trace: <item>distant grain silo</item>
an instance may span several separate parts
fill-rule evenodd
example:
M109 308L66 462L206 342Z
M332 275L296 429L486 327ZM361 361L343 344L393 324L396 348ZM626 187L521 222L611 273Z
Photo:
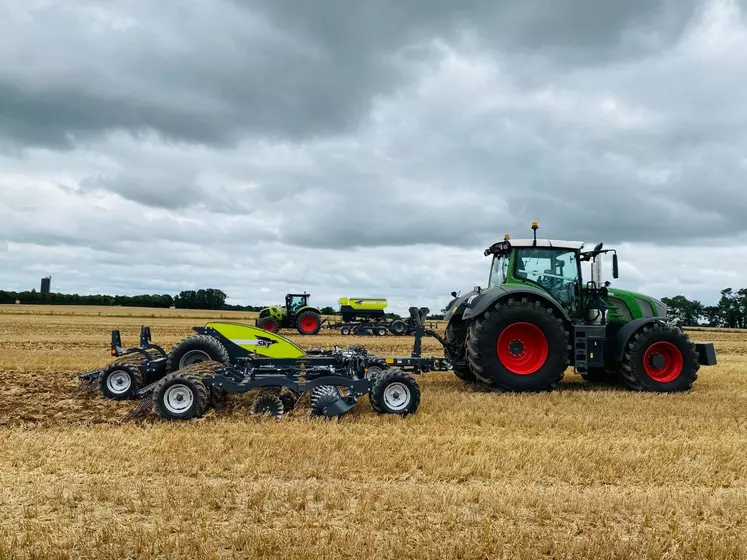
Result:
M41 284L41 293L50 293L51 289L51 276L43 278L42 277Z

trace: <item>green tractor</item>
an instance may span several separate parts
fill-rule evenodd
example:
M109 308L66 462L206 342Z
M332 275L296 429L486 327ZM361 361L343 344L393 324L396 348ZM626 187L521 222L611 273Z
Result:
M260 310L259 318L255 321L256 326L270 332L276 333L282 328L296 328L301 335L317 335L322 325L322 319L320 310L307 304L310 294L304 293L302 294L287 294L285 298L285 306L274 306Z
M460 296L454 291L444 319L448 321L445 336L445 355L450 361L457 376L468 382L480 382L495 390L518 392L552 391L561 381L569 365L588 382L620 380L632 390L655 392L677 392L690 390L701 367L717 364L713 343L692 343L684 332L667 318L667 305L658 300L632 291L610 288L610 282L601 283L602 255L613 251L613 278L618 278L618 259L615 249L604 249L602 243L587 252L581 242L536 239L538 226L533 222L533 239L511 240L509 236L484 251L485 256L492 256L492 265L487 288L476 287L472 292ZM591 281L583 283L582 263L591 265Z

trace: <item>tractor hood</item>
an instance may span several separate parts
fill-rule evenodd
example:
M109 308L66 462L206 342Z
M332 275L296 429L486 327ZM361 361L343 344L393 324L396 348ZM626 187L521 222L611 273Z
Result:
M560 316L569 321L570 317L560 304L544 291L524 284L502 284L504 285L478 290L474 290L451 301L443 318L448 321L455 316L465 319L472 319L481 315L499 300L511 296L520 297L526 295L533 296L538 299L546 302L558 312Z
M660 300L638 292L609 287L608 291L608 297L621 301L632 311L634 316L638 316L637 309L642 317L653 317L668 318L668 306Z

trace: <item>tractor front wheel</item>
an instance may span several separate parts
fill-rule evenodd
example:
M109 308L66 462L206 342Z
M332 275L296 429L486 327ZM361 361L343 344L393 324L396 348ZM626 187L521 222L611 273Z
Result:
M310 310L300 312L296 319L296 326L299 333L303 335L316 335L319 331L321 327L321 316L317 313Z
M562 320L554 315L553 309L540 302L522 298L521 300L513 299L498 303L471 324L467 347L467 353L470 369L478 379L493 389L514 392L536 392L553 390L562 379L569 364L568 334Z
M633 390L655 392L680 392L690 390L697 377L697 373L700 367L697 353L688 336L679 328L661 323L647 325L637 332L627 343L620 373L627 386Z
M280 325L278 320L270 316L260 318L257 322L257 326L269 332L276 333L280 330Z

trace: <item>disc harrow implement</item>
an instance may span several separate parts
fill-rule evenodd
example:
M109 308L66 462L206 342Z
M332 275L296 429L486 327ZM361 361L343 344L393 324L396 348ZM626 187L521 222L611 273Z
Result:
M361 345L304 351L288 339L257 327L231 322L214 322L193 329L197 334L183 339L168 353L151 341L150 327L142 326L139 347L122 350L119 330L112 332L112 355L117 358L104 368L79 374L80 383L91 388L98 386L102 395L113 400L141 399L130 415L131 419L150 411L165 420L187 420L200 417L211 407L216 407L230 394L258 393L251 410L254 416L280 418L296 408L301 396L309 392L312 416L336 417L350 411L361 397L368 395L373 408L377 413L404 416L417 412L420 402L420 390L412 375L435 370L446 371L452 368L446 358L421 356L422 336L440 336L424 329L423 320L430 310L413 308L409 311L418 327L411 356L380 356L371 354Z

